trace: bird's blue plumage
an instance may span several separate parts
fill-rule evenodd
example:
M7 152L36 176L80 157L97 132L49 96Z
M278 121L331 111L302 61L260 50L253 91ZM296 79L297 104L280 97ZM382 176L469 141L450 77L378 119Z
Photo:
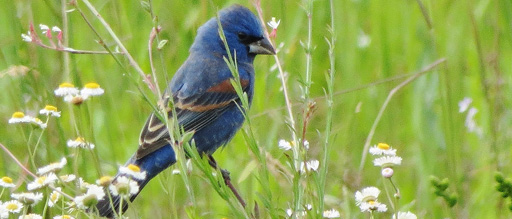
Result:
M172 98L179 125L186 131L194 131L193 139L199 152L209 154L228 142L240 128L244 120L243 115L239 108L240 100L230 82L232 74L223 58L229 55L219 35L218 19L212 18L198 29L198 33L189 51L190 55L173 77L163 96L165 102ZM219 18L229 47L232 55L236 56L241 84L251 103L253 97L254 81L254 74L253 62L256 54L275 54L274 49L264 35L261 25L254 14L248 9L238 4L219 11ZM137 180L141 189L157 174L176 162L175 153L169 143L169 134L167 128L155 115L151 114L142 130L138 149L125 165L135 164L148 174L145 180ZM100 201L97 206L101 216L112 217L119 207L119 197L113 197L113 207L108 200ZM129 198L134 199L136 194Z

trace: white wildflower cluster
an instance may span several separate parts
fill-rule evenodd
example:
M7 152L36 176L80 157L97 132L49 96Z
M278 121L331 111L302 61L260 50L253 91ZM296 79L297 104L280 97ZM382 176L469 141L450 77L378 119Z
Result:
M318 171L320 164L321 163L317 160L311 160L307 161L301 162L297 164L297 171L301 172L302 173L307 173L314 172ZM296 145L294 141L289 141L282 139L278 141L278 147L283 150L286 151L292 150L296 150L301 149L294 146ZM309 141L305 140L304 140L301 145L305 151L308 151L310 146Z
M381 166L381 172L382 176L390 180L394 173L393 167L401 165L402 158L396 155L398 151L385 143L379 143L369 149L369 153L377 157L373 160L374 166ZM375 187L367 187L355 193L355 197L356 205L360 208L361 212L386 212L388 207L384 204L378 201L378 197L380 193L379 189ZM396 198L400 196L397 188L395 186L395 196ZM398 218L409 218L402 215L401 212L398 212ZM409 212L408 211L408 215L414 215L415 219L415 215ZM393 218L397 218L394 214Z
M81 104L90 97L95 96L99 96L103 94L104 94L104 89L101 88L100 85L94 82L89 83L85 84L83 88L80 90L70 83L65 82L60 84L58 88L53 92L57 96L63 97L65 101L76 105L80 105Z
M58 47L62 47L63 34L61 29L57 26L53 26L51 29L48 25L43 24L39 24L39 28L40 28L42 34L50 41L53 46L56 44L52 41L53 37L53 36L52 32L56 34L56 37L58 41ZM26 42L30 42L38 44L42 44L42 43L38 35L34 29L35 29L33 25L31 24L27 33L27 34L22 33L21 36L22 40Z
M383 168L382 169L381 173L384 177L388 178L392 177L394 172L393 167L399 165L401 165L402 159L401 157L395 155L397 150L392 148L392 147L385 143L377 143L379 144L375 145L369 149L370 154L377 156L374 160L373 162L375 166L379 166Z
M24 123L31 124L42 129L44 129L47 127L47 123L44 122L40 119L39 118L27 115L26 115L22 112L15 112L9 120L8 122L9 124Z
M29 115L25 115L25 113L19 111L14 113L8 121L8 123L12 124L21 123L26 123L31 124L42 129L46 129L49 118L44 123L41 119ZM58 111L57 107L50 105L46 105L45 108L41 109L39 113L48 117L60 117L60 111Z
M37 169L37 174L34 180L27 183L27 192L13 192L6 196L11 198L11 200L4 202L0 201L0 219L9 218L42 218L41 214L27 213L24 209L29 209L41 203L45 204L45 199L49 208L53 207L61 198L62 187L53 187L62 182L70 182L74 177L74 175L65 175L60 177L60 182L58 176L56 175L67 163L66 158L62 158L59 162L52 163ZM0 178L0 189L2 194L6 191L11 191L11 189L17 187L12 178L5 176ZM44 188L50 188L49 192ZM19 217L14 215L16 214L20 214Z

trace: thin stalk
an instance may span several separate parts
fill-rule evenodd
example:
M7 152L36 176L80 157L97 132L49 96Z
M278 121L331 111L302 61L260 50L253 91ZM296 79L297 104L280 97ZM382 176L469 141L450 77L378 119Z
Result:
M359 173L361 174L363 170L365 162L369 147L376 129L379 122L387 106L391 100L395 93L396 93L402 88L409 84L418 78L436 67L442 63L443 63L447 60L445 58L441 58L431 64L427 66L418 73L411 76L390 91L386 99L381 107L375 120L366 139L359 168Z
M69 34L68 19L66 10L67 0L61 0L61 9L62 23L62 27L63 43L64 47L68 46L69 44L69 40L68 38ZM70 77L70 57L69 53L64 53L62 54L63 60L63 74L64 80L69 81Z
M295 132L296 124L293 112L292 105L291 101L289 96L287 83L284 71L282 67L282 65L277 53L277 51L275 56L274 54L274 59L278 69L282 87L283 89L283 93L288 114L288 120L289 126L291 130L292 138L294 142L298 142L297 137ZM257 11L258 16L262 25L266 24L263 18L263 14L260 2L260 0L252 0L253 4L255 7ZM263 26L264 33L268 40L269 34L267 29ZM275 49L275 45L273 45L274 47Z
M327 165L330 152L330 142L332 127L333 114L334 92L334 77L336 72L335 65L335 45L336 41L334 17L334 1L330 0L330 7L331 19L330 30L331 38L326 40L329 46L329 58L330 66L328 78L327 83L327 92L326 96L327 100L327 108L326 125L324 133L324 139L322 159L321 163L319 180L318 187L318 211L319 213L323 212L324 208L324 201L326 178L328 170L328 165Z
M89 9L97 18L99 20L110 35L124 55L126 56L131 66L135 69L148 85L150 88L155 86L151 86L151 81L147 80L146 79L146 75L143 70L142 70L138 64L130 54L121 41L114 32L111 28L110 26L103 18L92 4L87 0L82 0L84 3Z

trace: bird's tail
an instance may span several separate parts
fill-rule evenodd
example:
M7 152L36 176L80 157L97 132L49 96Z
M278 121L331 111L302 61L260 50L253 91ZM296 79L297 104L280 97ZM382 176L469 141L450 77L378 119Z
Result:
M111 218L117 217L119 212L121 200L121 196L117 196L112 194L112 192L108 191L108 195L97 203L96 207L100 216L104 217ZM134 181L138 183L139 189L136 194L132 194L129 198L129 203L133 202L133 201L137 196L145 185L152 179L152 177L148 177L142 180L138 180L133 178L129 178ZM122 212L125 212L128 208L128 200L123 198ZM124 174L120 174L118 173L111 182L116 183L118 178L122 176L127 176Z

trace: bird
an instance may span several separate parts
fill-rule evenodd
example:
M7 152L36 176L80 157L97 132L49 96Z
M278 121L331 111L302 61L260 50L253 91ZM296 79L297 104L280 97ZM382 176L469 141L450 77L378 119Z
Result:
M256 55L276 55L275 49L264 33L263 27L253 12L244 6L236 4L220 10L217 17L212 18L198 28L196 36L189 50L189 56L176 72L162 95L162 100L165 107L172 100L173 104L168 109L168 118L174 118L172 113L174 109L178 125L186 132L193 132L192 140L201 155L212 155L218 148L227 144L241 127L244 121L244 109L240 107L242 102L231 83L233 75L224 59L228 57L228 50L236 62L239 74L240 84L251 104L254 94L255 71L253 65ZM147 183L161 172L176 162L175 152L170 144L171 140L167 126L159 118L156 112L152 112L149 116L140 134L138 149L124 165L126 167L133 165L147 174L144 179L131 178L140 186L138 192L129 197L130 201L134 200ZM112 195L112 200L105 198L97 203L96 207L100 216L109 217L115 217L120 208L119 204L121 197ZM219 34L219 21L228 46L227 49ZM114 184L119 177L127 174L119 173L112 179ZM122 211L126 210L129 206L123 201Z

